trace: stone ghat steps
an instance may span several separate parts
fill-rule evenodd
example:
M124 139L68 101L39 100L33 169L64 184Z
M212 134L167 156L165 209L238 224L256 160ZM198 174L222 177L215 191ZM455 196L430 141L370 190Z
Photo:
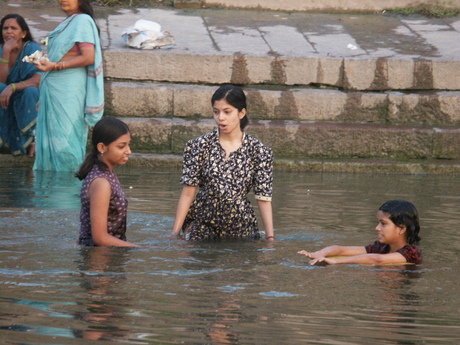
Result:
M321 122L266 120L252 120L246 132L258 138L273 149L276 159L290 159L295 160L318 159L407 159L460 159L460 129L443 127L394 125L378 124L352 124L333 122ZM179 118L139 118L121 117L127 123L132 133L132 150L137 153L182 154L186 141L215 129L214 121L210 119L187 120Z
M452 91L406 94L399 92L348 92L324 89L287 88L283 90L263 89L249 85L246 89L248 101L248 112L251 123L247 131L272 148L277 158L294 160L355 158L372 159L460 159L460 130L460 92ZM215 125L212 119L210 99L217 86L175 84L171 83L147 83L111 81L106 84L106 114L122 118L128 123L133 133L132 150L140 153L181 154L187 141L214 129Z
M400 160L378 159L281 159L275 156L274 165L275 170L302 171L327 172L367 173L394 174L392 173L409 174L460 174L460 160ZM149 167L160 170L163 169L181 169L182 163L182 155L142 153L133 153L130 157L129 164L135 166ZM0 156L0 162L2 159L11 159L9 156ZM24 158L20 159L26 164L30 162Z
M279 90L253 85L245 87L248 103L248 115L250 119L266 120L319 121L357 123L406 124L437 126L449 126L458 127L460 123L460 91L435 91L419 93L385 92L371 92L345 91L315 88L289 88L280 86ZM165 83L108 81L106 85L106 113L115 116L127 116L151 118L202 118L207 119L211 117L211 108L210 99L217 86Z

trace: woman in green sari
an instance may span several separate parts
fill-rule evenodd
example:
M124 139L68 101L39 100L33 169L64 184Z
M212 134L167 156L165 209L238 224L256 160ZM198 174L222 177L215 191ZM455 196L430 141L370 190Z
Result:
M48 37L48 55L49 61L43 61L36 67L45 73L42 77L40 85L40 102L38 118L36 141L36 158L33 170L56 171L67 171L76 172L83 161L86 151L88 128L96 123L102 117L104 105L103 70L101 48L99 38L99 31L93 18L93 10L88 0L67 0L59 2L61 9L66 13L67 17Z
M34 136L37 119L36 105L39 97L38 87L40 80L40 75L35 66L22 61L25 56L32 54L37 50L42 51L39 45L34 42L28 26L23 17L17 14L8 14L3 17L0 22L1 33L0 38L0 147L4 146L8 148L14 156L26 153L32 158L35 152Z

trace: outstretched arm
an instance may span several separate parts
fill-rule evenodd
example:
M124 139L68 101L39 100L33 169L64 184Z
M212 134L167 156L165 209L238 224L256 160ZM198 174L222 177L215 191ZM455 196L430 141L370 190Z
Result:
M322 258L326 257L335 256L350 256L357 255L366 254L366 250L364 246L344 246L332 245L334 246L329 246L315 252L310 252L303 250L298 252L298 254L304 255L312 259Z
M181 230L187 214L193 201L194 200L197 188L196 186L184 186L181 193L176 212L176 216L171 236L178 236Z
M136 247L140 247L138 245L124 241L115 237L108 233L108 229L107 225L108 221L108 214L111 192L111 188L109 182L103 178L95 178L90 185L88 192L90 201L90 215L91 229L93 241L96 246L113 246Z
M310 265L315 265L316 263L339 264L366 264L370 265L393 264L403 264L407 262L403 255L396 252L397 253L379 254L365 254L345 257L336 259L324 257L317 258L310 261Z

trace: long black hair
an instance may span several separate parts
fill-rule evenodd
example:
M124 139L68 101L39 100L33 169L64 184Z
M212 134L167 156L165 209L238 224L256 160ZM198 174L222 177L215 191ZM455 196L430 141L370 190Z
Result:
M107 146L122 136L130 132L128 126L121 120L111 117L104 117L95 124L92 133L92 150L86 157L79 170L75 175L78 179L83 180L91 170L96 163L100 170L104 171L108 168L106 164L99 159L99 152L97 147L100 142Z
M93 20L95 24L98 31L98 34L100 34L100 30L94 17L94 11L90 0L79 0L79 10L81 13L89 15Z
M406 233L407 242L412 245L418 243L421 239L419 236L420 229L418 212L415 206L411 202L403 200L391 200L384 203L378 210L385 213L394 224L399 227L405 227Z
M0 27L3 32L3 30L4 24L6 20L11 19L15 19L22 30L23 31L27 32L26 36L22 39L23 42L32 41L33 41L33 38L28 25L23 17L17 14L7 14L1 19L0 23ZM2 45L5 43L3 38L3 34L0 34L0 44Z
M229 104L238 109L240 113L243 109L247 109L246 96L244 92L240 87L232 85L223 85L216 90L211 99L211 103L213 106L215 101L224 100ZM240 127L242 131L248 125L249 121L246 110L246 114L240 121Z

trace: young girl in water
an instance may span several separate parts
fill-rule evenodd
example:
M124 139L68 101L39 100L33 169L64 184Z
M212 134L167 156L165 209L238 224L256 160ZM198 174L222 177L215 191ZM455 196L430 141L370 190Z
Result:
M176 236L182 232L187 240L207 240L227 238L247 238L256 239L260 237L256 215L247 195L253 187L254 192L265 227L266 240L274 241L271 199L272 193L273 154L271 149L255 138L246 134L243 130L248 123L246 97L242 89L231 84L220 87L212 96L211 101L215 121L218 129L188 142L184 151L181 183L183 188L178 205L172 234Z
M322 262L329 264L351 263L356 264L389 264L412 263L418 264L422 262L422 255L421 250L413 245L420 241L419 233L420 229L418 213L414 205L408 201L398 200L392 200L384 203L379 209L377 213L378 224L375 230L378 232L377 239L374 243L364 247L360 246L328 246L316 252L299 251L298 253L311 258L310 265ZM342 258L330 258L336 256L347 256Z
M113 169L117 165L125 165L131 152L130 147L131 136L129 129L125 123L115 118L105 117L96 123L92 135L92 152L88 154L75 177L84 180L81 190L81 200L82 206L80 214L81 226L79 240L79 244L87 246L139 246L132 243L127 242L125 234L126 230L127 200Z

